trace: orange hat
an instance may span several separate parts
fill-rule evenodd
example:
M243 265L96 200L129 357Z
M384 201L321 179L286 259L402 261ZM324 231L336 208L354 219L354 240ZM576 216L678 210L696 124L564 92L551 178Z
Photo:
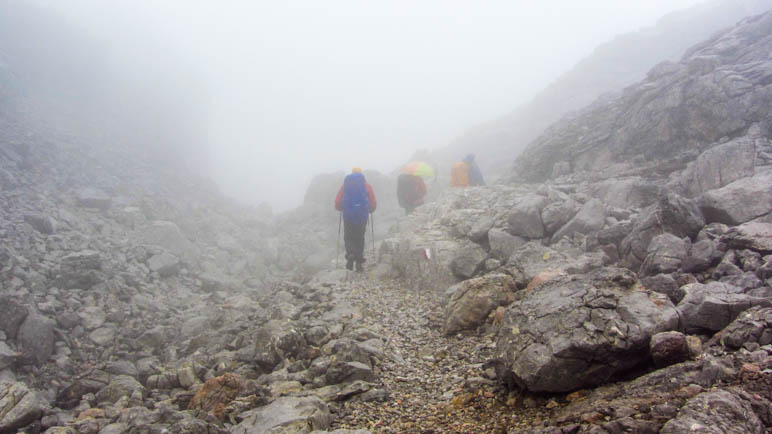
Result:
M352 172L353 173L362 173L362 169L359 167L353 167Z

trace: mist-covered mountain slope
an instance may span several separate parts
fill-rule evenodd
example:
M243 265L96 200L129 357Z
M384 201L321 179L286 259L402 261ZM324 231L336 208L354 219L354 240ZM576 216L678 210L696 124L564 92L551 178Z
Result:
M769 56L772 43L772 12L744 19L734 27L690 48L679 62L663 62L649 71L646 79L625 89L620 97L598 101L589 107L556 123L530 145L516 160L512 179L537 183L567 172L594 172L614 170L614 164L623 162L637 164L671 159L683 153L695 153L715 145L721 139L733 139L747 134L752 125L759 124L758 134L768 137L772 121L772 63Z
M675 61L681 57L687 48L706 39L719 30L732 26L743 17L760 13L772 8L772 0L726 1L710 1L679 12L672 13L659 20L655 26L620 36L609 42L598 47L594 52L556 80L530 101L500 119L475 127L446 147L436 151L432 157L446 166L469 152L477 153L480 164L492 177L506 173L509 165L526 146L540 135L546 128L566 114L584 107L603 95L612 94L642 79L653 66L665 60Z
M172 54L160 44L142 46L143 56L108 46L44 7L22 0L6 0L0 3L0 93L4 97L0 109L10 113L24 113L28 122L37 122L49 130L59 129L63 133L77 131L79 136L99 140L106 130L141 152L150 152L155 159L162 159L169 165L186 166L206 175L208 170L207 125L207 92L195 68Z
M762 434L772 428L772 207L770 141L758 122L741 136L687 157L679 165L647 168L655 176L566 174L559 183L498 185L447 190L409 216L394 216L393 180L376 173L367 174L393 227L379 226L376 245L367 245L368 264L363 274L332 266L337 218L331 204L343 173L319 175L310 186L303 207L278 216L234 204L194 173L176 166L111 123L112 113L96 118L62 94L36 91L36 86L11 87L22 67L6 56L0 95L13 95L13 104L0 107L0 433L176 433L419 432L680 432L704 426ZM683 190L700 196L695 201L678 193Z

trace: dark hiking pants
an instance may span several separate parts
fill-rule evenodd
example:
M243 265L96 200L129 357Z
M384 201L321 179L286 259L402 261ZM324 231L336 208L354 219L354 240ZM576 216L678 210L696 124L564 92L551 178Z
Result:
M346 255L346 260L349 262L355 262L361 264L364 260L364 250L367 221L360 224L348 222L349 221L344 220L344 240Z

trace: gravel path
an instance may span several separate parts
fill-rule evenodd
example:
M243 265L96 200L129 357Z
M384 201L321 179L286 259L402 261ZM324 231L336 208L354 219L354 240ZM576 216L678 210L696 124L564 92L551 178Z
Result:
M385 347L386 358L375 367L380 383L378 387L389 392L389 397L383 402L358 402L354 400L343 403L339 410L334 428L368 429L374 432L462 432L467 433L528 431L528 427L540 426L552 406L544 398L528 397L505 391L494 383L492 370L485 370L483 365L494 352L495 346L491 336L444 336L441 330L443 311L439 294L417 292L400 286L398 282L382 282L369 280L362 275L340 289L363 313L363 324L387 340Z

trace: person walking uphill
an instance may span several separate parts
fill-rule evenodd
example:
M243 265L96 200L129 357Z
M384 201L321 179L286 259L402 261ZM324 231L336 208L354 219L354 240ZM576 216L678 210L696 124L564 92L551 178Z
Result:
M416 207L422 205L424 202L424 197L427 192L426 186L423 180L420 176L403 173L398 176L397 189L398 202L401 207L405 209L406 215L411 214Z
M357 271L363 271L365 235L369 214L375 211L377 204L373 189L366 181L361 169L355 166L351 174L347 175L335 199L335 208L342 213L344 225L344 242L347 262L346 268L351 271L355 265Z
M485 185L485 182L483 176L479 167L475 161L475 154L468 154L462 161L467 164L468 168L468 178L470 186L481 186Z
M459 187L478 186L485 185L484 179L479 167L475 161L475 157L474 154L469 154L460 162L455 163L451 168L451 187Z

